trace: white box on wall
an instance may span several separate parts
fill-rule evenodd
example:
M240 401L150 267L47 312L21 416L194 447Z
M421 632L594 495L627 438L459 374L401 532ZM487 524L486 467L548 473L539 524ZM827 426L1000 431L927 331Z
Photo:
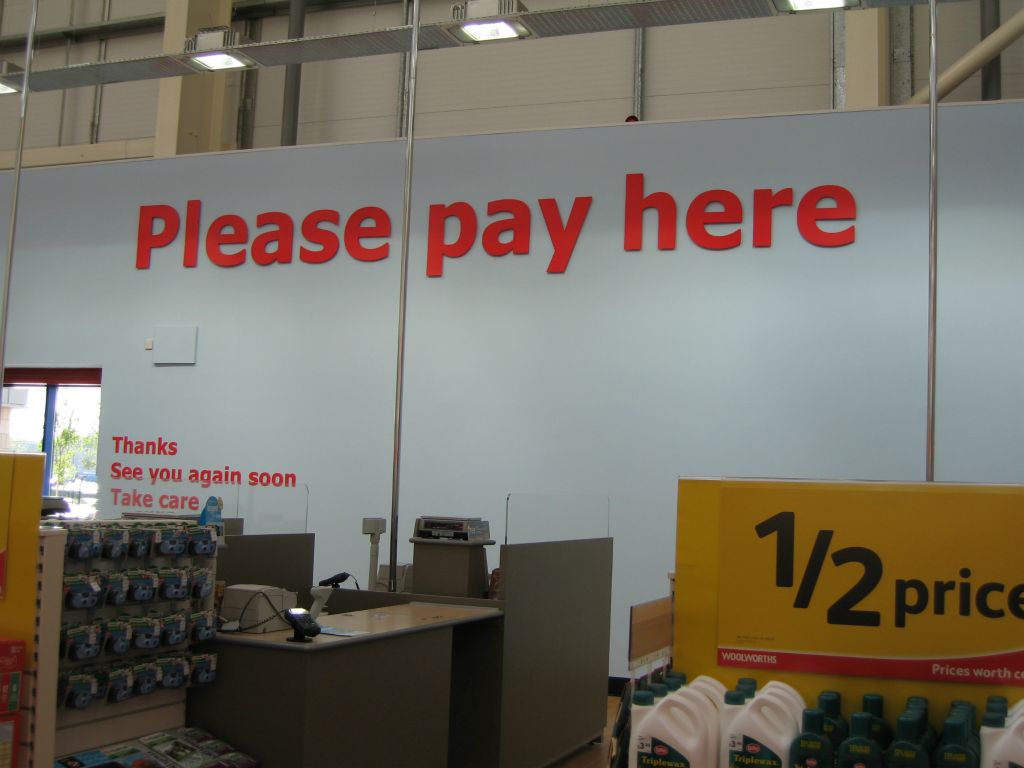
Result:
M194 365L196 361L197 335L198 331L197 326L167 326L155 328L153 336L153 363L157 365Z

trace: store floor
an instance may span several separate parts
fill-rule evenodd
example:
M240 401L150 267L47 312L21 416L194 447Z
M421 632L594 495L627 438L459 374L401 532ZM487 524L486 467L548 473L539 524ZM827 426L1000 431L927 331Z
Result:
M579 750L568 757L553 764L549 768L607 768L608 760L608 753L610 742L610 729L617 714L619 703L619 697L609 697L608 700L606 725L601 743L590 745Z

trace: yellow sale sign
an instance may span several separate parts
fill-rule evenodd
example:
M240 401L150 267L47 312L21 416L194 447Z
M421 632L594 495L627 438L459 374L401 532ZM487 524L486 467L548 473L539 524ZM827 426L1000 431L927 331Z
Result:
M724 667L1000 685L1024 685L1024 487L929 484L721 481L713 497L717 499L717 665ZM684 480L681 484L681 525L685 520Z

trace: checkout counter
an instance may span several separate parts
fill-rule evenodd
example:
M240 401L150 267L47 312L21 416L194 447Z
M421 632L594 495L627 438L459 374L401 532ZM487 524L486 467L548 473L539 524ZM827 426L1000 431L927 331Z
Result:
M340 634L320 634L310 643L288 642L291 631L217 635L218 681L212 688L189 690L188 720L261 759L267 768L327 768L346 764L363 768L542 768L600 737L606 724L612 542L610 538L501 545L499 558L502 578L497 599L340 589L334 590L318 623ZM259 583L289 586L289 580L312 582L312 534L230 537L218 561L218 577L230 583ZM309 551L308 576L272 572L286 565L282 545Z

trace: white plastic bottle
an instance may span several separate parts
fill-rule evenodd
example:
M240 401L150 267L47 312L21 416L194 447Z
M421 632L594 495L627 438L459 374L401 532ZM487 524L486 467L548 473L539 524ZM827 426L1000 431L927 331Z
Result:
M981 749L980 768L1024 768L1024 717L1018 716L1015 722L1009 723L995 713L986 713L983 720L983 725L980 731Z
M728 768L788 768L791 745L799 734L799 725L794 719L788 706L776 692L754 697L730 724Z
M687 687L702 693L710 699L718 711L721 711L724 701L724 695L727 690L724 684L712 677L705 675L700 675L691 682Z
M655 709L655 701L654 694L648 690L638 690L633 693L632 704L630 710L630 733L628 759L628 768L638 768L638 756L637 751L640 735L643 731L643 724L647 717Z
M703 729L703 742L706 746L701 749L701 755L706 761L699 766L691 763L691 768L718 768L719 740L719 710L710 699L698 690L686 686L674 692L671 696L690 703L700 713L700 722Z
M802 697L794 688L780 681L770 681L757 692L756 697L773 696L786 706L799 730L802 720L803 712L806 706Z
M653 711L644 718L642 728L637 740L637 766L656 765L667 768L710 768L710 746L706 724L707 712L700 700L702 696L695 692L689 697L670 695L656 704Z
M747 705L746 693L740 691L727 691L723 696L723 702L719 714L719 740L718 763L719 768L729 768L729 755L732 747L741 744L741 740L733 741L739 738L733 729L733 724L740 713L744 711Z

